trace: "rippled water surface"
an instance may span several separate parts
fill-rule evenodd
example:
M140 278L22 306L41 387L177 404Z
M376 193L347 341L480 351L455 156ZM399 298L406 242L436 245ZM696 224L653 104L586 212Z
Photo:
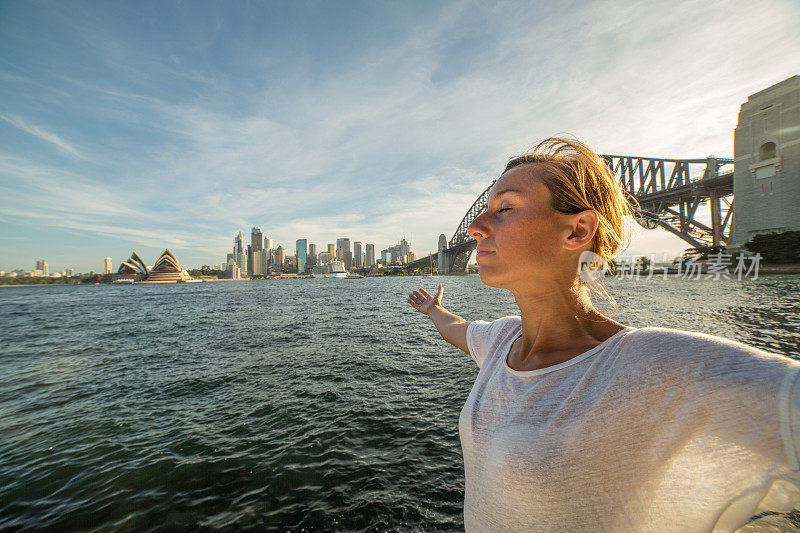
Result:
M462 530L463 469L456 420L478 370L469 357L441 341L431 323L405 304L405 293L421 284L432 290L436 280L417 278L367 278L360 280L323 279L124 286L48 286L0 288L0 529L55 528L74 530L176 530L269 528L319 530ZM617 320L630 325L674 327L715 334L795 357L800 354L800 276L770 276L748 281L611 280L606 287L618 300ZM468 319L492 319L518 312L509 294L482 286L477 276L444 278L446 306Z

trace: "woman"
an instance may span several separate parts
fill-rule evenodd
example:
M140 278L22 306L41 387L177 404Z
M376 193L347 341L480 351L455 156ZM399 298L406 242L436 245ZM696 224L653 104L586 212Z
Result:
M465 467L464 527L470 531L732 531L763 510L789 511L799 501L800 405L800 363L715 336L654 327L634 328L616 322L594 308L589 291L605 292L578 270L581 254L591 252L609 261L621 246L625 217L632 210L608 168L596 154L579 142L555 138L546 140L529 153L511 160L491 190L486 210L469 226L469 234L477 240L477 257L482 283L511 291L521 314L489 322L468 322L442 307L442 285L434 297L422 289L409 295L409 304L431 318L442 338L472 356L480 370L458 421Z

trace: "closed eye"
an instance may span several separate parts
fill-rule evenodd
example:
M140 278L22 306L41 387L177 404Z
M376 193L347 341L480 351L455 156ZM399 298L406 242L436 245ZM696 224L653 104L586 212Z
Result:
M505 207L498 210L497 213L499 213L510 210L512 208L506 207Z

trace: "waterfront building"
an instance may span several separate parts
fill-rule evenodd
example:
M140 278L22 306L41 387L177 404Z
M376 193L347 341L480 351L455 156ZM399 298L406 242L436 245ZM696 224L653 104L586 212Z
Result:
M142 281L149 275L149 269L142 259L138 255L136 252L132 252L131 258L121 264L116 274L113 274L112 281Z
M40 270L42 272L41 276L48 276L49 274L49 267L46 260L42 259L36 262L36 270Z
M327 247L327 251L331 256L331 258L335 258L336 256L335 245L333 244L328 244Z
M318 264L320 265L324 265L329 263L334 260L334 256L329 252L320 252L318 256Z
M317 264L317 244L308 244L308 253L306 256L306 261L308 264L308 268L312 267Z
M389 265L392 263L392 259L391 249L385 249L381 251L381 263L384 265Z
M336 247L336 260L344 261L345 256L345 252L350 252L350 238L337 238Z
M741 107L734 135L734 172L733 187L734 197L733 246L742 246L758 234L777 233L800 230L800 76L796 75L750 96Z
M168 283L183 282L192 279L187 272L181 269L179 262L172 252L166 248L159 256L155 264L149 273L147 277L142 283Z
M227 279L241 279L241 271L238 266L235 262L232 261L227 264L225 269L224 276Z
M262 249L252 253L252 272L249 274L252 276L262 276L267 274L268 254L269 254L267 250Z
M388 251L390 255L390 263L395 264L406 264L414 260L415 254L411 251L409 243L404 238L400 240L399 244L382 251L382 260L383 258L383 252Z
M104 267L103 274L107 275L108 274L112 274L113 269L112 260L110 257L106 257L104 261Z
M256 252L263 249L263 236L260 228L256 227L252 227L251 232L251 251Z
M241 230L235 239L234 244L234 249L233 251L237 265L242 273L242 275L246 275L247 269L247 262L245 250L243 243L243 236Z
M375 265L375 249L374 244L367 244L365 248L365 257L364 266L369 267Z
M355 241L353 244L353 266L357 268L363 267L362 247L362 243L359 241Z
M307 265L309 267L314 267L317 263L317 244L308 244Z
M344 252L344 257L343 262L344 264L346 269L349 270L353 267L353 253L349 250L348 250Z
M245 275L249 276L253 275L253 261L254 257L253 256L252 245L247 245L246 252L246 269L244 273Z
M296 242L296 261L297 273L302 274L306 271L307 255L307 239L298 239Z
M282 246L278 246L275 250L274 260L274 264L280 269L282 269L284 265L286 257Z

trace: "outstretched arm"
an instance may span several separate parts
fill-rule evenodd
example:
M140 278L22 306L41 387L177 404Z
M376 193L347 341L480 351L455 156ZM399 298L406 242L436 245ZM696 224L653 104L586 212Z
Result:
M426 290L413 291L408 297L408 302L417 310L430 318L444 340L469 354L467 343L467 328L469 323L459 316L447 311L442 305L443 287L440 283L436 296L431 296Z

